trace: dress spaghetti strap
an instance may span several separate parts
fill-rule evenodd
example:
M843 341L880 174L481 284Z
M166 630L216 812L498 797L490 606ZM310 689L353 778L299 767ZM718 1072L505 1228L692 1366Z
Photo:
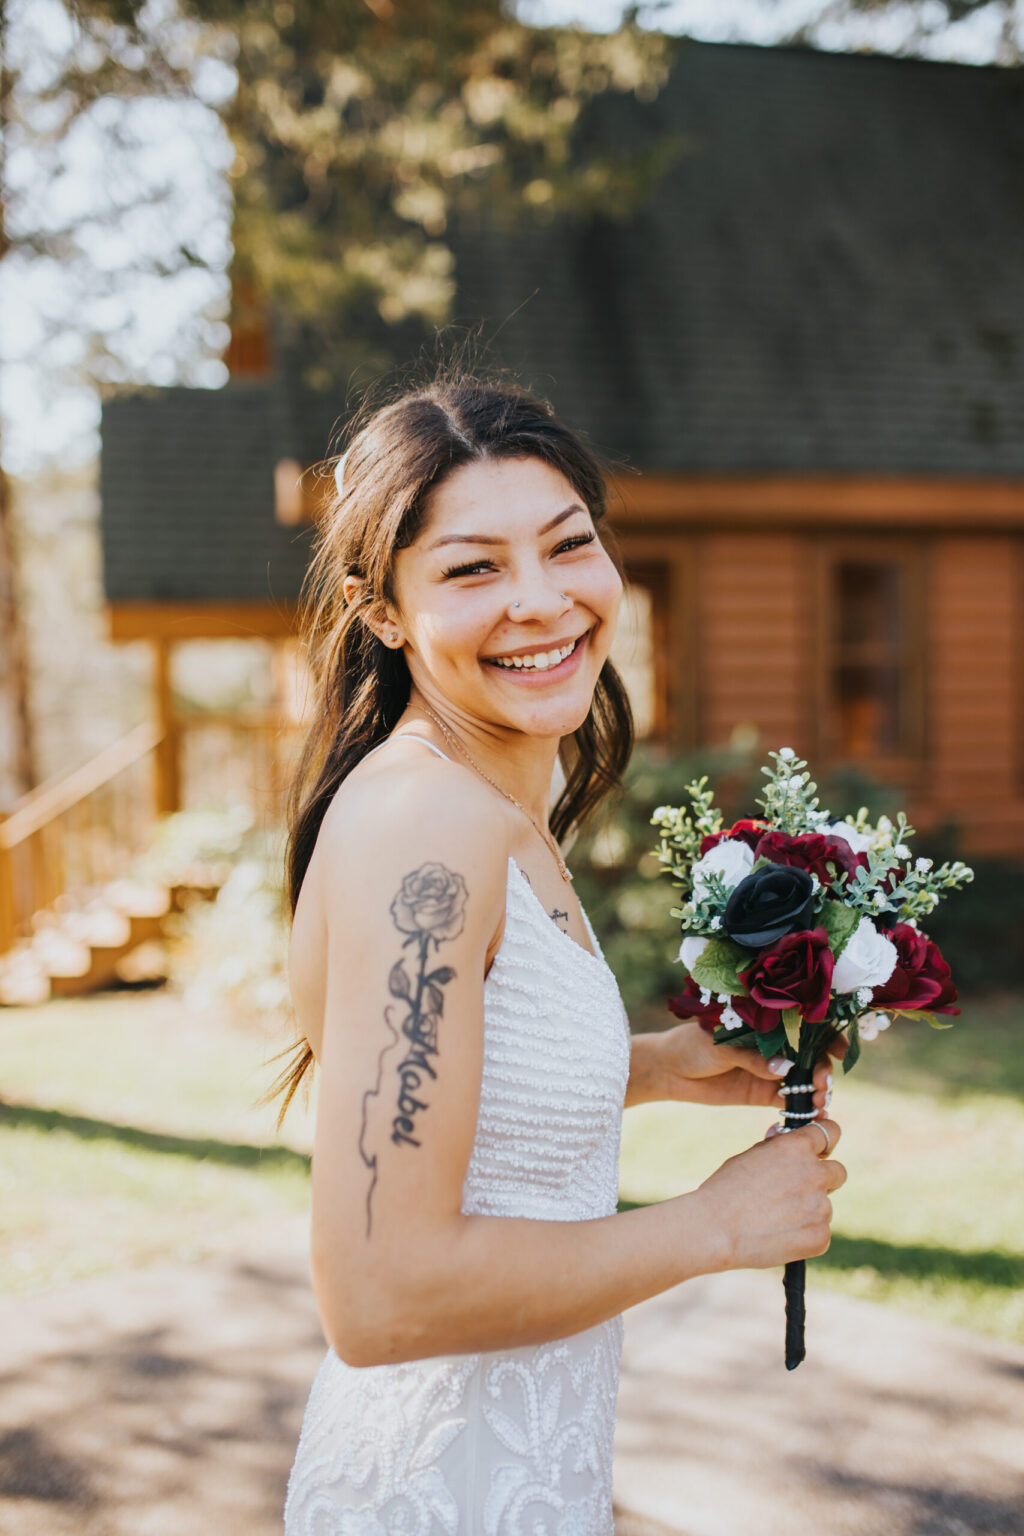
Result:
M451 762L452 759L428 739L417 734L407 732L398 737L389 736L365 754L361 761L365 761L393 740L406 740L410 739L421 743L443 760Z

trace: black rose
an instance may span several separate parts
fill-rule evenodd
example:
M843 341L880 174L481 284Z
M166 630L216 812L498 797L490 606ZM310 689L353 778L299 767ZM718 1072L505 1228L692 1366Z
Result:
M786 934L812 927L815 900L813 880L805 870L786 865L766 864L753 871L735 886L728 900L723 917L723 931L737 943L747 948L758 949L774 943Z

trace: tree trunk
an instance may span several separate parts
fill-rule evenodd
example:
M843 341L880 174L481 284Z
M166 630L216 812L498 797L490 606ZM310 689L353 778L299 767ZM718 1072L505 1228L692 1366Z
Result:
M13 531L10 489L0 455L0 814L5 809L4 801L11 801L35 785L36 777L29 700L28 668L24 633L19 606L16 545ZM5 159L10 83L6 62L6 20L4 0L0 0L0 264L8 252L5 216Z

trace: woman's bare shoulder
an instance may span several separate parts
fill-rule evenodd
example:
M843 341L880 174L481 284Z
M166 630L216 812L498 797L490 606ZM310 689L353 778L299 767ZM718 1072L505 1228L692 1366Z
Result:
M516 827L511 811L471 770L451 760L441 760L420 743L396 741L360 767L341 785L324 817L314 856L318 884L328 907L356 900L428 863L438 862L472 875L481 896L502 895Z

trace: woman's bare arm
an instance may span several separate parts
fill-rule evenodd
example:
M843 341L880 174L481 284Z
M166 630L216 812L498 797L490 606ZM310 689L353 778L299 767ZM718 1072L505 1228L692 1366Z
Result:
M315 1289L327 1338L342 1357L356 1366L528 1344L580 1331L691 1276L727 1267L766 1265L823 1251L828 1241L828 1190L843 1180L841 1168L817 1160L817 1132L775 1138L730 1161L697 1191L653 1207L585 1222L549 1222L462 1214L462 1191L476 1127L483 1048L484 959L503 920L508 857L490 805L442 766L429 764L405 783L386 817L354 804L325 825L316 877L326 913L329 951L327 998L313 1170L313 1268Z

